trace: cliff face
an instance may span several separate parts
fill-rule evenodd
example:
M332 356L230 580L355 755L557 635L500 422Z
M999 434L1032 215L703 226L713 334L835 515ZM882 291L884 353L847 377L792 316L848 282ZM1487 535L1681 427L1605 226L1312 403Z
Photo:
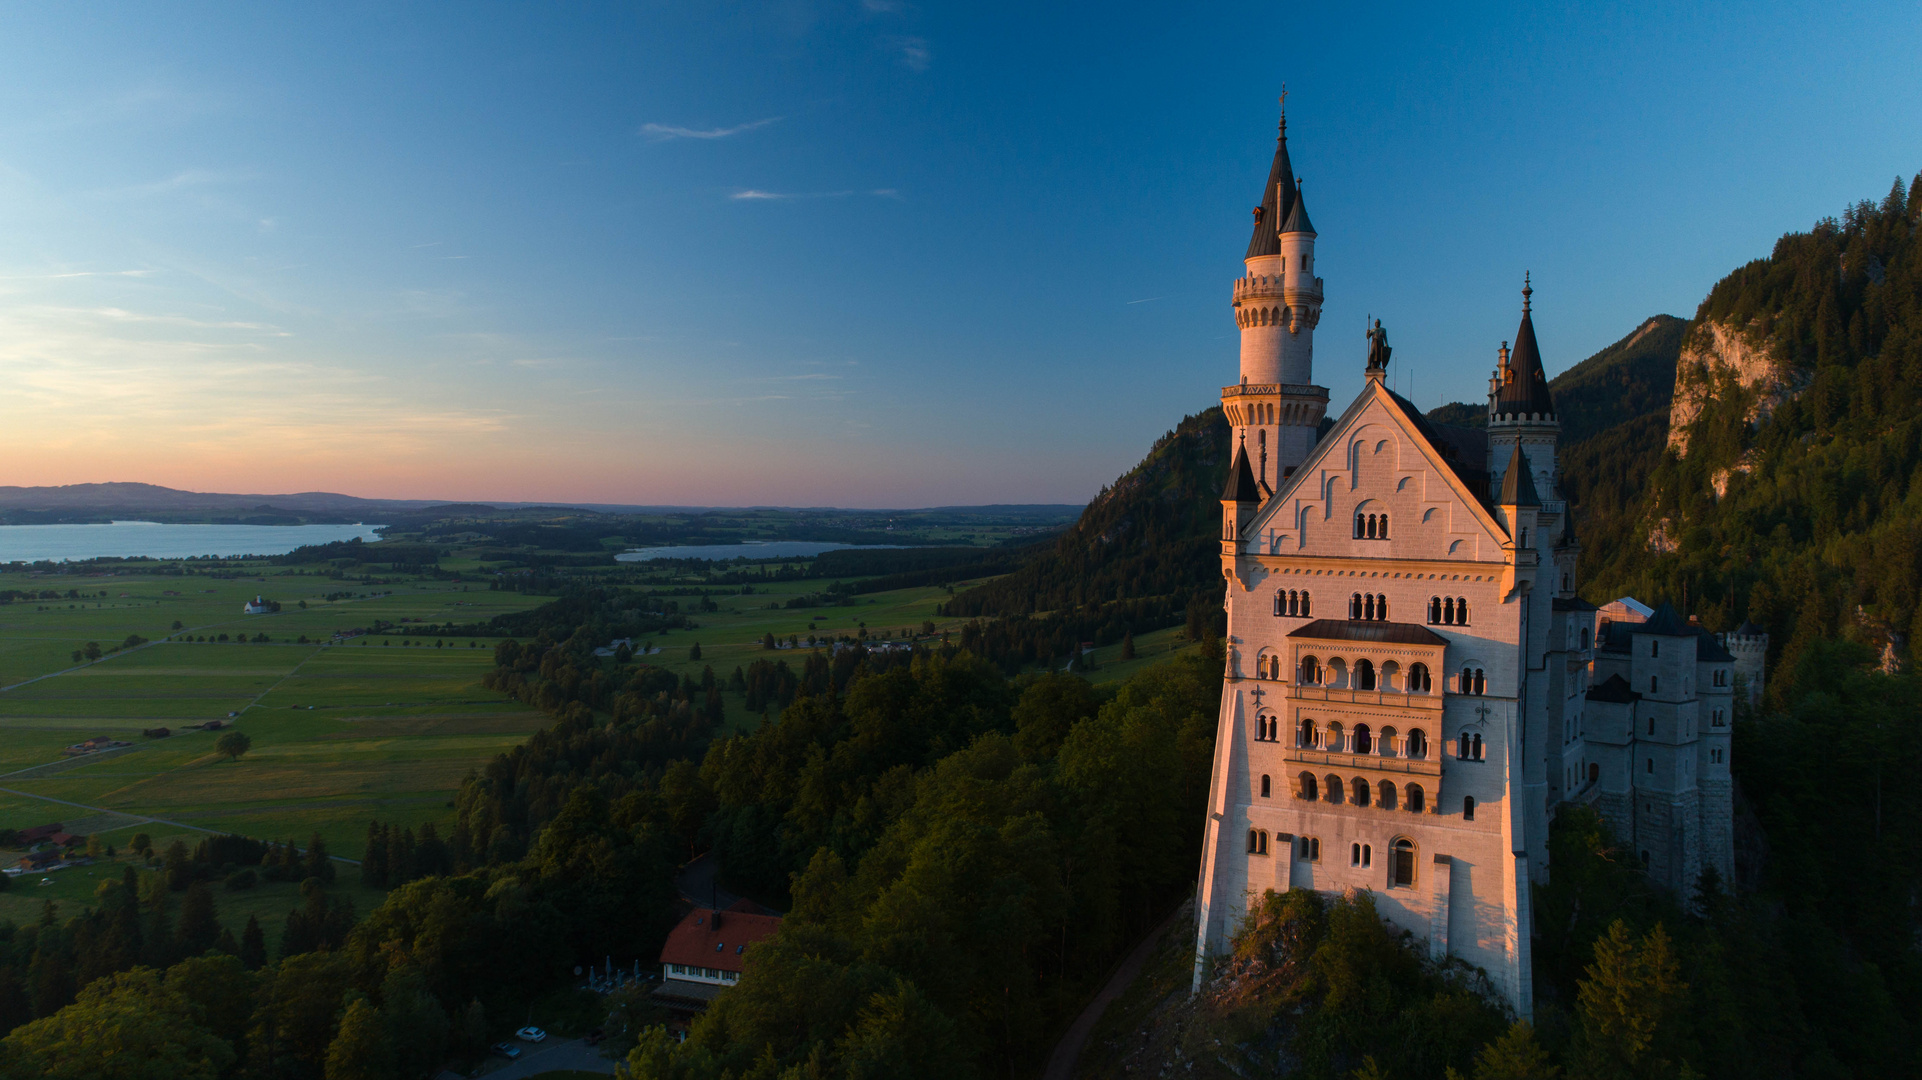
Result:
M1676 368L1674 392L1670 406L1667 444L1680 457L1688 456L1692 427L1710 401L1741 397L1747 403L1743 413L1750 428L1759 427L1795 392L1798 383L1775 358L1771 341L1754 326L1739 328L1715 321L1697 322L1687 333Z

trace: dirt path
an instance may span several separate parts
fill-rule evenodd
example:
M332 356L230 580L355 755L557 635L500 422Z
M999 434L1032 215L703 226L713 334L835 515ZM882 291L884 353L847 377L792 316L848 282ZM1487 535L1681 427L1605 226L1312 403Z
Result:
M1193 917L1191 904L1184 903L1161 924L1147 934L1116 969L1104 987L1086 1007L1057 1044L1043 1076L1043 1080L1072 1080L1078 1058L1095 1026L1108 1006L1123 994L1138 975L1160 941L1180 918Z

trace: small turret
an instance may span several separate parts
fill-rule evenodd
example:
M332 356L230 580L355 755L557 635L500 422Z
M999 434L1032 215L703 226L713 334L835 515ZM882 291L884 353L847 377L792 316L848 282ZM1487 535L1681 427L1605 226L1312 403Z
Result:
M1222 540L1225 546L1232 547L1238 540L1259 509L1263 496L1262 486L1255 477L1247 457L1245 442L1238 444L1228 477L1221 494L1223 513Z

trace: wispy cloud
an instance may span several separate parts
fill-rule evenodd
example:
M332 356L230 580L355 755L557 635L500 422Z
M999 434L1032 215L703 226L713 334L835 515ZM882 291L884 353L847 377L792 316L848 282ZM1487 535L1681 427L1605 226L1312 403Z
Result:
M779 121L783 117L776 116L761 119L726 128L700 129L655 123L644 124L640 130L641 134L655 141L681 139L718 140L767 126Z
M1134 300L1126 302L1126 306L1151 302L1167 298L1164 296L1153 297Z
M931 63L931 53L926 39L919 37L894 38L893 45L898 49L900 62L909 69L916 72L925 72Z
M740 201L777 201L840 198L862 195L884 198L901 199L896 189L843 190L820 192L776 192L757 189L743 189L730 194L729 199Z

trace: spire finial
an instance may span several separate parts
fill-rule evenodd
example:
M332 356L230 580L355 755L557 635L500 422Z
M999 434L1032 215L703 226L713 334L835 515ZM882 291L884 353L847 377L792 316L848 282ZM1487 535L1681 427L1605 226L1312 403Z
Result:
M1280 137L1285 138L1286 121L1285 112L1285 101L1287 94L1286 84L1284 82L1278 101L1280 108Z
M1530 273L1525 270L1525 283L1522 292L1524 299L1524 316L1529 315L1531 307L1532 287L1530 283Z

